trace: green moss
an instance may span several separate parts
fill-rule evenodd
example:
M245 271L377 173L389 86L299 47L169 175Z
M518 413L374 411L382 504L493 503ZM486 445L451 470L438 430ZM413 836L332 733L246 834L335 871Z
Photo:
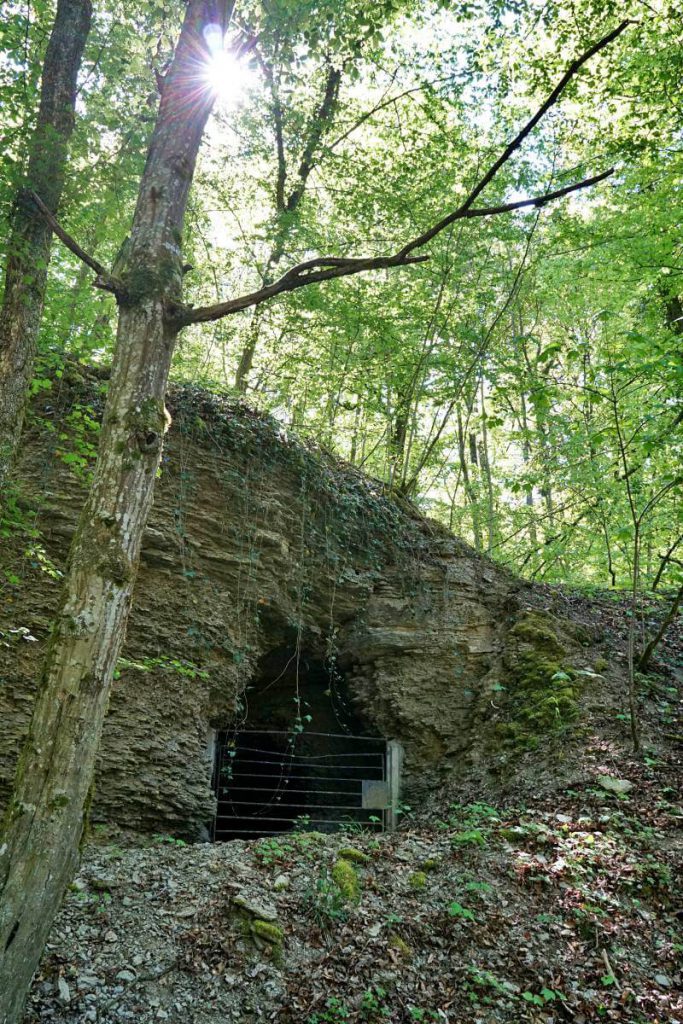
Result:
M506 681L509 698L508 706L509 718L498 725L496 731L505 746L518 750L535 750L545 735L563 729L578 716L578 679L564 661L567 651L557 634L551 617L541 612L528 612L510 629L510 638L518 640L520 645L513 645L506 659L508 674Z
M554 628L551 617L541 612L526 612L510 630L510 634L526 644L530 644L536 651L543 652L547 657L557 659L566 654L566 650L560 641Z
M273 946L282 946L284 939L284 932L282 928L273 923L257 919L251 923L251 931L253 935Z
M427 858L422 864L422 870L426 872L431 872L436 871L440 868L441 864L441 860L438 858Z
M346 859L341 857L335 861L332 871L332 877L340 892L343 898L346 902L357 903L360 899L360 881L356 871L352 864Z
M593 668L596 673L603 673L609 667L609 663L607 659L603 657L599 657L595 660Z
M181 261L179 257L170 255L163 259L155 261L156 265L152 267L140 260L128 265L121 277L125 290L124 305L135 305L149 298L156 298L160 299L167 296L180 296L182 289L182 278Z
M409 878L409 884L412 889L418 891L424 888L427 881L427 875L422 871L416 871Z
M353 847L343 847L338 852L338 856L347 860L359 863L368 863L371 859L369 855Z
M389 946L398 952L401 957L406 960L413 960L413 948L404 940L399 935L392 933L389 939Z

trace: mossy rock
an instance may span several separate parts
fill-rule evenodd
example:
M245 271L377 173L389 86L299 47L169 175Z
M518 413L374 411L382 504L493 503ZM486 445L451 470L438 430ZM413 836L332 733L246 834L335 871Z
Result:
M527 612L510 628L510 635L525 644L531 645L536 651L541 652L549 659L557 659L563 657L566 653L566 649L560 640L552 618L547 614L540 612Z
M416 891L423 889L426 885L427 881L427 874L423 871L418 871L411 874L408 881L411 888Z
M403 960L409 961L413 959L414 953L412 948L403 938L393 932L389 939L389 947L397 951Z
M352 863L346 859L341 857L336 860L332 870L332 877L345 902L356 903L360 901L361 886L359 877Z
M368 863L371 859L369 855L358 849L353 847L346 847L339 849L338 856L346 860L358 863Z
M433 857L435 858L428 858L422 863L421 867L422 871L427 872L433 872L438 870L441 866L442 862L440 858Z
M272 946L281 947L284 941L284 932L282 928L272 922L257 919L251 923L251 931L253 935Z
M543 736L559 731L575 720L578 714L578 678L565 662L567 650L559 636L557 624L551 616L544 612L528 611L514 624L509 633L511 643L506 658L508 674L507 682L509 698L507 708L510 718L497 726L496 732L506 746L519 750L532 750L538 747Z

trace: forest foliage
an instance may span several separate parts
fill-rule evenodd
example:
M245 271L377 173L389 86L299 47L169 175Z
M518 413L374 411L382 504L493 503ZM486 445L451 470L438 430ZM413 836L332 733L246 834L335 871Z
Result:
M677 588L681 582L681 209L681 21L674 4L636 4L626 34L588 66L485 191L487 206L541 194L613 167L616 173L594 187L544 206L454 224L428 244L429 260L419 265L322 283L219 321L186 329L171 375L224 393L237 391L299 433L310 435L414 501L483 551L532 579L624 588L637 578L647 589ZM183 242L186 300L198 306L258 288L294 264L318 255L371 256L391 253L453 208L547 94L568 61L622 15L613 2L468 2L271 0L239 4L234 22L249 44L243 58L216 67L218 101L200 157ZM76 126L59 220L103 264L111 266L126 237L158 100L158 87L170 58L184 5L163 0L98 2L80 78ZM67 358L107 365L113 346L117 308L111 296L92 287L92 273L57 243L53 251L34 391L52 388ZM4 172L0 180L0 215L6 222L22 179L54 4L6 4L0 32L0 126ZM87 469L98 429L83 410L78 446L61 451L75 469Z

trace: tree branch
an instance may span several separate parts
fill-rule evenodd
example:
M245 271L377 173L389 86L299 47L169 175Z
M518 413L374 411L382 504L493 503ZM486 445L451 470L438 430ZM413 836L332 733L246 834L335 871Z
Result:
M563 76L545 101L514 139L508 145L504 151L470 193L462 205L455 211L444 218L426 232L410 242L404 248L404 253L423 246L469 209L484 189L493 179L498 172L522 144L549 109L555 104L568 84L585 63L616 39L632 23L632 19L626 19L619 24L616 29L606 35L570 64Z
M461 205L425 232L410 241L393 255L381 257L347 259L336 257L317 258L295 266L275 282L253 292L222 303L193 309L179 305L172 311L172 319L179 328L196 323L214 321L266 301L281 293L292 291L309 284L356 274L372 270L399 267L425 261L429 256L411 256L415 249L421 248L457 220L496 215L531 206L539 208L556 199L599 182L614 173L612 169L579 182L534 198L492 207L474 208L473 203L527 137L544 115L557 101L567 85L586 62L612 42L633 22L628 18L571 63L561 79L545 101L480 180Z
M461 211L455 219L472 218L496 215L527 207L533 207L540 208L552 201L574 192L591 186L611 176L616 169L612 168L601 173L560 189L552 191L536 197L494 207L476 208L471 208Z
M383 269L427 261L428 256L403 256L396 254L392 256L368 258L347 259L334 257L313 259L297 265L289 270L277 281L256 291L222 303L193 309L188 307L177 306L172 313L172 318L176 326L181 327L197 323L214 321L247 308L258 305L279 294L292 291L309 284L356 274L372 270Z
M320 257L295 265L277 281L251 293L215 305L193 308L177 306L172 319L182 327L196 323L214 321L231 314L260 304L281 293L295 290L309 284L353 275L371 270L400 267L428 261L429 255L411 255L412 245L390 256L369 258ZM550 201L601 181L613 173L612 169L598 175L558 190L531 199L489 208L462 209L449 220L449 224L459 219L491 216L530 206L540 208Z
M297 207L304 193L308 178L313 168L316 151L334 113L338 99L341 80L341 71L331 65L328 70L323 97L318 109L312 117L306 142L298 171L299 184L294 188L287 201L286 208L288 212L293 212Z
M34 190L26 190L25 195L37 208L52 230L60 239L66 247L97 274L96 286L120 296L124 293L123 285L110 275L106 268L81 248L78 244L60 225L52 212Z

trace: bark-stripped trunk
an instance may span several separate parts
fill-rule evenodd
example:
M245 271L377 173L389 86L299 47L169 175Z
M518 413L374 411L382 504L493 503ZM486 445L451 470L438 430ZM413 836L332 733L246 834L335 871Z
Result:
M6 266L4 295L0 316L0 501L5 488L19 442L28 390L33 374L37 340L43 309L52 236L51 229L37 209L20 194L15 204ZM59 0L54 24L44 60L39 109L35 131L31 140L26 185L37 193L48 207L55 213L62 193L66 169L67 147L73 130L77 78L91 21L91 0Z
M214 99L201 75L207 53L202 29L218 20L224 29L231 3L212 0L191 0L173 62L165 81L158 117L143 176L129 242L115 272L124 287L112 375L92 488L71 547L68 573L43 672L27 742L21 755L12 797L0 836L0 1024L17 1024L26 994L62 896L75 868L111 680L125 632L141 542L151 504L165 425L164 394L177 331L168 317L169 304L180 298L182 271L180 242L188 193L203 130Z

